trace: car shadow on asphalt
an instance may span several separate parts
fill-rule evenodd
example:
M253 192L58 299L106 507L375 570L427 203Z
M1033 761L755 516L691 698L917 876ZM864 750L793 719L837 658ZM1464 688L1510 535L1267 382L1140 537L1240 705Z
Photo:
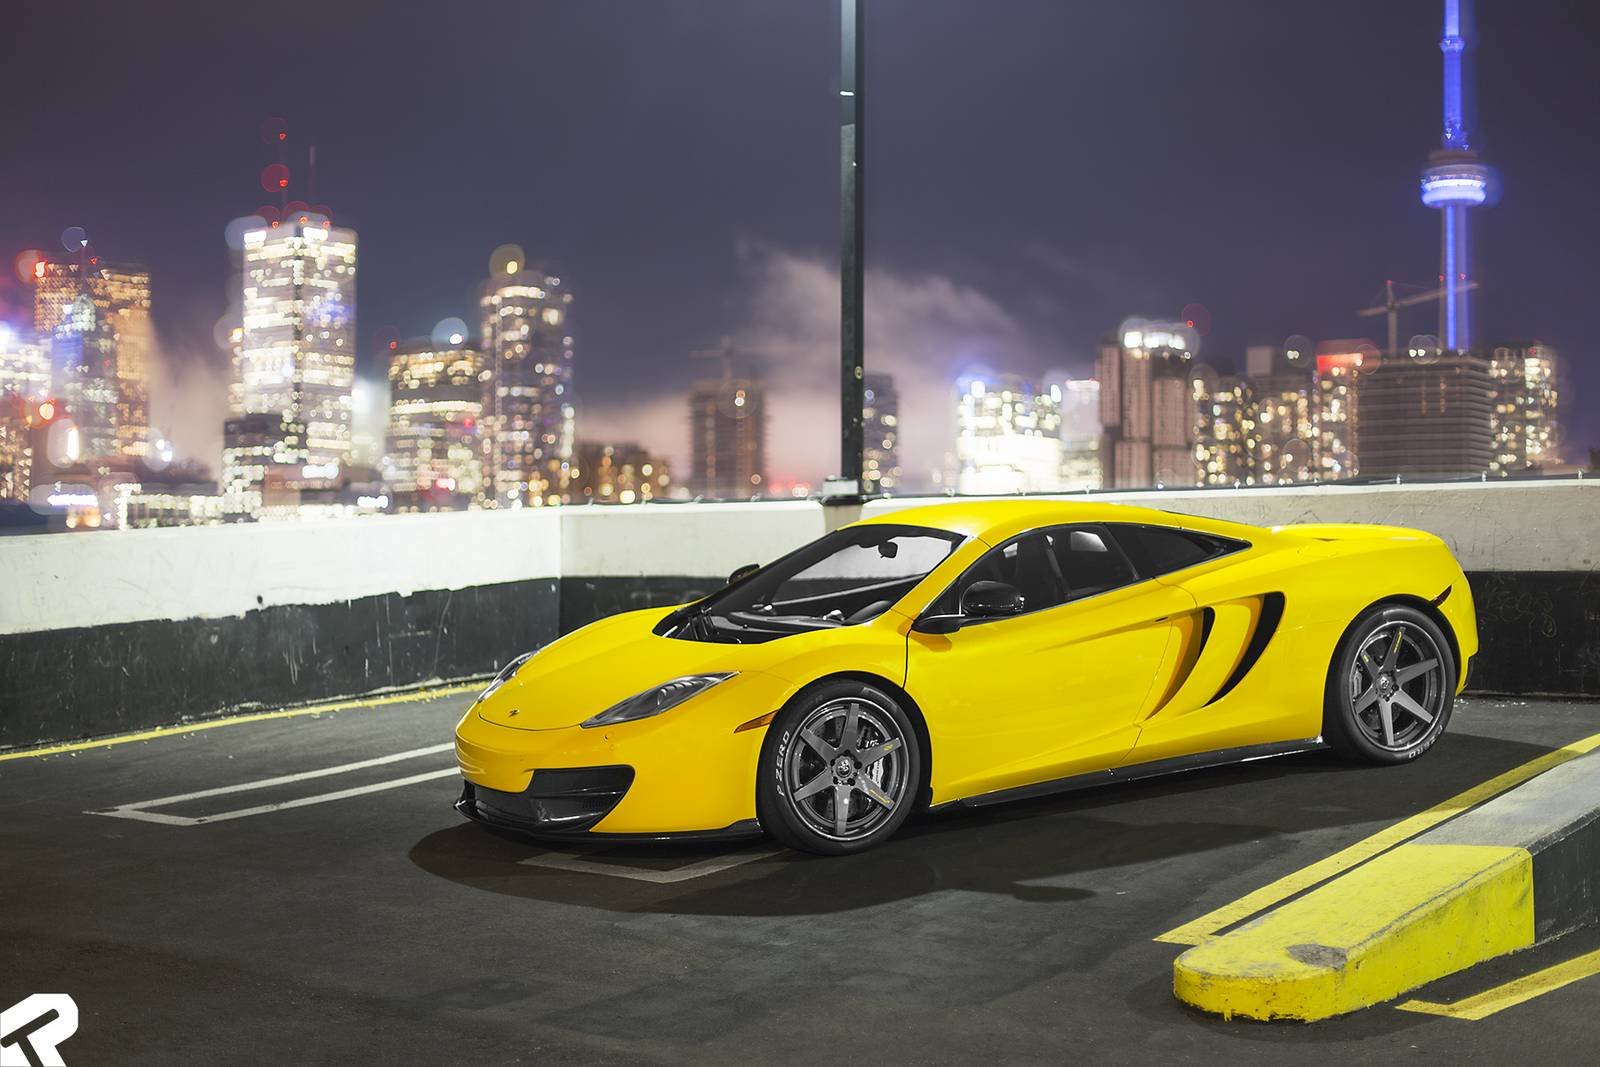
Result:
M826 914L902 902L945 890L998 894L1025 901L1069 903L1095 897L1117 868L1142 867L1166 885L1162 895L1192 900L1200 887L1284 852L1296 835L1349 827L1318 852L1324 855L1547 751L1544 746L1464 734L1446 736L1426 760L1397 768L1352 765L1327 752L1315 752L971 810L960 809L922 815L880 848L855 856L828 859L783 850L700 877L665 884L628 877L627 871L669 871L762 844L548 845L466 823L428 833L411 848L408 858L425 873L490 893L627 913L748 916ZM583 871L540 866L540 856L584 857Z

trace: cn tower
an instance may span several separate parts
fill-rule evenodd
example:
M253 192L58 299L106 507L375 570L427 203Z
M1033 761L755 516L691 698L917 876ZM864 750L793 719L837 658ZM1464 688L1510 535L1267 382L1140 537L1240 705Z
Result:
M1468 211L1486 203L1495 174L1471 147L1470 131L1473 84L1471 56L1475 43L1473 0L1444 0L1444 25L1440 48L1443 55L1443 126L1440 147L1430 155L1429 166L1421 173L1421 202L1442 211L1440 342L1445 350L1466 351L1472 346L1472 327L1469 299L1471 277Z

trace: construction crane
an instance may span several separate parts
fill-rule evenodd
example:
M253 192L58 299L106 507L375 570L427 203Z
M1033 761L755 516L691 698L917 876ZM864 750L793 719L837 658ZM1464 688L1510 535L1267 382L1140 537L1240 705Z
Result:
M1444 287L1425 290L1397 297L1396 284L1393 280L1386 280L1381 304L1356 311L1358 317L1366 318L1387 315L1387 355L1398 354L1399 309L1441 300L1446 292ZM1453 288L1456 293L1478 289L1481 285L1477 280L1470 280ZM1408 288L1423 290L1418 286L1404 286Z

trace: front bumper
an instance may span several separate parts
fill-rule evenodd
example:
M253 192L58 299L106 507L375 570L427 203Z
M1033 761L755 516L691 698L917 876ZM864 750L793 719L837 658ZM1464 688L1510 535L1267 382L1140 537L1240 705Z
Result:
M470 709L456 726L456 760L469 787L456 807L469 818L532 834L619 835L648 838L694 834L721 834L755 827L755 773L766 729L736 730L740 724L782 704L786 682L750 671L661 716L599 728L519 729L491 722Z
M755 838L764 833L757 819L741 820L719 830L669 832L603 833L592 830L621 798L622 792L612 792L600 772L623 771L631 783L632 768L590 768L536 773L534 782L525 793L515 794L492 790L464 780L462 796L453 805L466 818L497 829L512 831L540 839L578 839L618 841L689 841ZM565 792L551 777L540 784L539 776L593 776L581 785L569 782Z
M527 789L519 793L504 792L465 782L462 796L456 804L457 810L470 818L501 827L535 833L580 833L589 830L609 813L625 795L634 778L633 768L626 766L537 770Z

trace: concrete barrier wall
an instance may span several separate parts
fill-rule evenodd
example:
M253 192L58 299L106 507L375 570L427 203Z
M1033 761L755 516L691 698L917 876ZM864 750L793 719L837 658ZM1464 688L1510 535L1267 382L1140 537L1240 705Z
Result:
M513 655L614 611L687 601L713 589L739 564L767 561L847 521L932 501L892 501L826 509L814 502L597 507L403 516L289 525L268 524L0 538L0 748L128 730L253 707L311 701L491 673ZM1600 482L1563 482L1128 493L1106 499L1265 525L1311 521L1380 522L1428 529L1452 544L1473 582L1484 646L1473 686L1493 691L1600 695Z

